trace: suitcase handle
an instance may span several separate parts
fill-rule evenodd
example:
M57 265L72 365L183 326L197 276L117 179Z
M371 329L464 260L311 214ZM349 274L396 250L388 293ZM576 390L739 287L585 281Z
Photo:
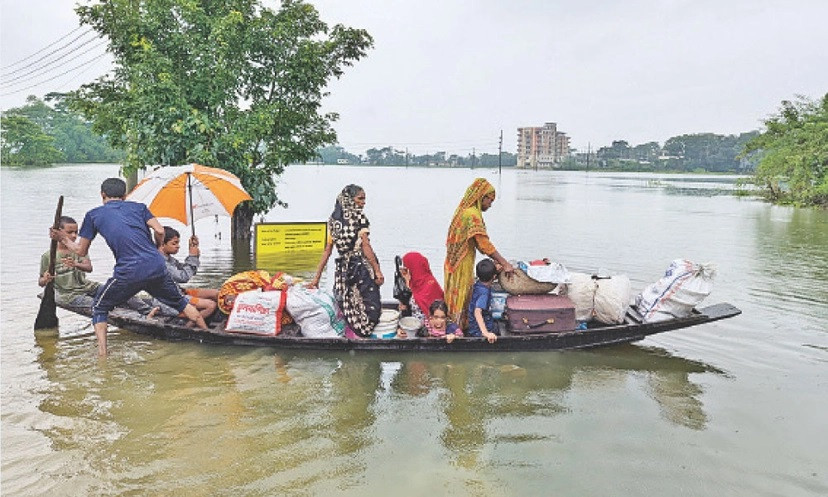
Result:
M529 324L529 323L528 319L524 317L522 320L523 324L527 326L528 329L533 329L538 328L547 324L554 324L555 321L554 318L549 318L544 321L540 322L541 323Z

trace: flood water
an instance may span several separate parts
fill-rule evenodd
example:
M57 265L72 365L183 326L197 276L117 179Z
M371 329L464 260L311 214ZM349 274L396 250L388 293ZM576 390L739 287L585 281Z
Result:
M422 354L290 352L151 340L120 329L110 332L108 358L99 361L89 320L59 310L60 332L34 334L39 257L46 249L58 194L66 195L64 212L77 218L100 203L99 182L118 173L114 165L76 165L30 170L2 168L2 468L2 495L299 495L418 496L423 495L828 496L828 216L827 212L774 206L725 194L734 186L734 177L560 172L470 170L296 166L287 169L278 188L289 207L266 214L266 221L323 221L329 216L336 193L348 182L365 186L372 239L388 281L393 273L393 255L416 249L427 255L440 281L447 224L465 189L476 176L485 176L498 188L497 201L485 215L491 238L502 254L511 259L550 258L576 270L629 274L635 293L659 278L672 259L683 258L719 265L713 292L705 303L729 302L744 310L737 318L656 336L631 345L581 351L492 354ZM232 249L227 218L197 222L203 252L198 284L216 285L235 272L256 265L248 251ZM92 242L93 278L103 281L111 274L112 256L102 239ZM282 269L306 278L317 261L315 255L284 262Z

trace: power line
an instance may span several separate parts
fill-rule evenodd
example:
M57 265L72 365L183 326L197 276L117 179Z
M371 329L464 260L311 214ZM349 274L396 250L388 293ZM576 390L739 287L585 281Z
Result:
M96 65L91 64L87 66L82 70L60 83L56 84L54 92L59 92L63 91L68 88L69 85L75 81L81 76L85 74Z
M70 46L76 41L92 31L91 27L87 30L74 38L70 41L54 50L53 50L34 61L20 68L14 70L5 75L7 77L13 75L30 67L48 58L54 54ZM81 45L82 46L90 42L88 41Z
M63 40L82 28L84 26L79 26L73 30L65 35L34 53L30 55L20 59L6 66L6 69L10 68L23 62L37 55L47 49Z
M31 89L58 78L70 73L78 69L89 65L100 59L106 55L106 53L103 53L85 62L71 68L66 71L51 78L42 81L33 85L10 92L0 94L0 96L7 96L12 95Z
M105 40L101 40L98 44L94 45L76 56L65 60L57 65L49 66L43 66L11 80L2 82L0 86L17 86L24 83L45 75L67 64L79 59L84 55L92 51L105 44ZM76 49L62 57L52 62L57 62L63 59L71 53L91 42L96 40L96 38L92 38L86 43L77 47ZM32 75L28 77L23 77L30 74Z

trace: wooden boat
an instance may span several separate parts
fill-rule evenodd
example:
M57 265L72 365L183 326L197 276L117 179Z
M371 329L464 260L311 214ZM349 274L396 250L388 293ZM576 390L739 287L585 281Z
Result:
M287 325L281 334L276 336L265 336L224 332L224 321L213 324L209 329L187 328L181 318L159 318L147 319L135 311L119 308L110 313L109 320L111 324L138 334L175 341L194 341L199 343L296 349L349 351L462 352L525 351L579 349L634 342L651 335L705 324L739 315L742 311L729 303L721 303L695 310L687 317L652 323L643 323L633 308L629 308L624 325L591 325L588 329L561 333L528 335L512 335L506 332L493 343L488 343L484 338L458 338L449 344L444 339L415 337L387 339L308 338L299 336L299 328L295 324ZM90 308L60 307L82 315L91 316Z

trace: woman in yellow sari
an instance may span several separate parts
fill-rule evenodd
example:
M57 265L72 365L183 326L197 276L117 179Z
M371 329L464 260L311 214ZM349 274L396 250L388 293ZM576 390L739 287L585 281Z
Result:
M495 199L495 189L485 178L477 178L467 190L454 215L448 231L446 260L444 266L445 286L445 297L449 312L449 318L465 329L467 324L467 315L466 308L475 276L474 271L477 250L496 261L508 275L514 271L513 266L501 256L489 239L482 215L491 206Z

